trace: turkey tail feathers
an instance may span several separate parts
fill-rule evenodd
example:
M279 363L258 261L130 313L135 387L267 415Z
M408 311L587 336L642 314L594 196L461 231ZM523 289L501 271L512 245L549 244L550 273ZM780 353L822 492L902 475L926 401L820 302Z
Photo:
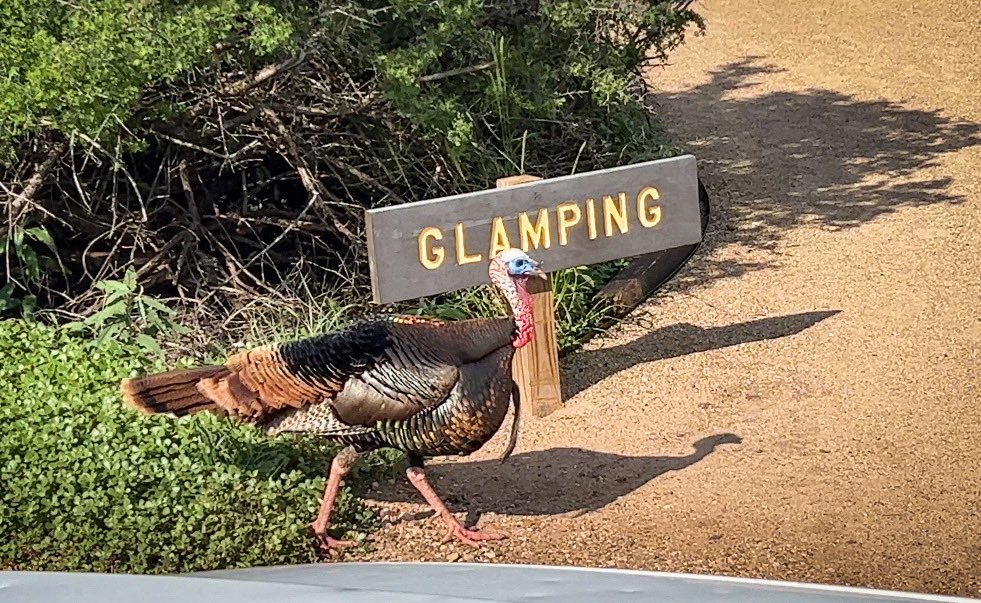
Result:
M220 378L230 375L230 370L223 366L208 366L197 368L176 370L123 380L120 387L123 399L131 406L141 412L149 414L174 414L178 417L203 411L218 409L218 405L198 389L198 385L202 380Z

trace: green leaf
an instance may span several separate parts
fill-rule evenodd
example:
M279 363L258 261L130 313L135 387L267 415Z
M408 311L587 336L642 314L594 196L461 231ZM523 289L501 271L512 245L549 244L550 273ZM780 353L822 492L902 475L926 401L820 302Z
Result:
M110 294L131 294L132 290L128 285L120 281L112 280L103 280L95 283L94 286L104 292Z
M36 240L46 245L53 254L57 254L57 249L53 239L48 231L42 227L34 227L26 229L26 233Z
M136 343L145 349L161 356L163 356L163 351L156 340L145 334L138 334L135 339Z
M28 319L33 314L37 307L37 298L35 295L27 294L20 301L20 305L23 318Z
M142 296L141 299L141 303L147 306L165 314L173 314L173 310L152 297L148 296Z
M98 325L113 317L118 317L125 314L127 304L123 301L119 301L106 306L101 310L83 320L83 323L87 325Z

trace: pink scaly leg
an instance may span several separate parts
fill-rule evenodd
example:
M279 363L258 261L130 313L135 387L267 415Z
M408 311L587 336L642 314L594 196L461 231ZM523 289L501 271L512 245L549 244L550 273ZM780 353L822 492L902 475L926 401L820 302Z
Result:
M321 547L325 552L334 549L339 549L354 545L357 542L334 539L326 533L329 526L331 513L343 478L355 464L360 456L353 447L347 447L338 454L333 460L318 515L312 526L315 535Z
M421 466L410 466L406 471L409 481L423 496L429 505L437 512L448 528L444 542L448 542L454 537L466 544L473 546L478 546L478 541L496 540L506 538L506 536L496 533L487 533L466 529L451 513L429 483L424 470Z

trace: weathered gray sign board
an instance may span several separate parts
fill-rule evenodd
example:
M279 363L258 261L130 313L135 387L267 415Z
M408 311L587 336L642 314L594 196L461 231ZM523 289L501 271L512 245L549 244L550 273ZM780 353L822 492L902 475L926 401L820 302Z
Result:
M503 248L520 247L542 263L546 272L694 244L701 240L696 159L691 154L676 157L477 192L366 211L367 238L374 302L387 303L436 294L487 283L487 261Z

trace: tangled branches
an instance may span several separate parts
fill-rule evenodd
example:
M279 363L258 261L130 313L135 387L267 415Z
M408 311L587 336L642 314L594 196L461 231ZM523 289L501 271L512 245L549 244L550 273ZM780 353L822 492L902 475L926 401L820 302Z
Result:
M41 304L84 316L95 309L94 282L119 278L132 267L146 289L179 299L186 308L205 314L229 310L257 297L277 296L301 266L305 278L352 301L364 301L368 293L363 209L457 193L486 186L499 176L524 170L550 176L661 156L669 152L642 102L639 70L648 58L596 33L602 31L631 31L631 41L661 53L678 43L687 24L698 19L683 2L595 2L572 16L539 2L452 3L447 0L398 9L392 4L352 0L317 4L302 16L307 24L301 40L267 65L249 61L233 41L219 46L220 58L173 81L149 86L123 117L113 114L99 133L42 128L17 145L17 157L0 174L7 200L6 272L24 292L41 293ZM23 253L45 260L37 271L25 270ZM17 235L39 225L46 235L33 242Z

